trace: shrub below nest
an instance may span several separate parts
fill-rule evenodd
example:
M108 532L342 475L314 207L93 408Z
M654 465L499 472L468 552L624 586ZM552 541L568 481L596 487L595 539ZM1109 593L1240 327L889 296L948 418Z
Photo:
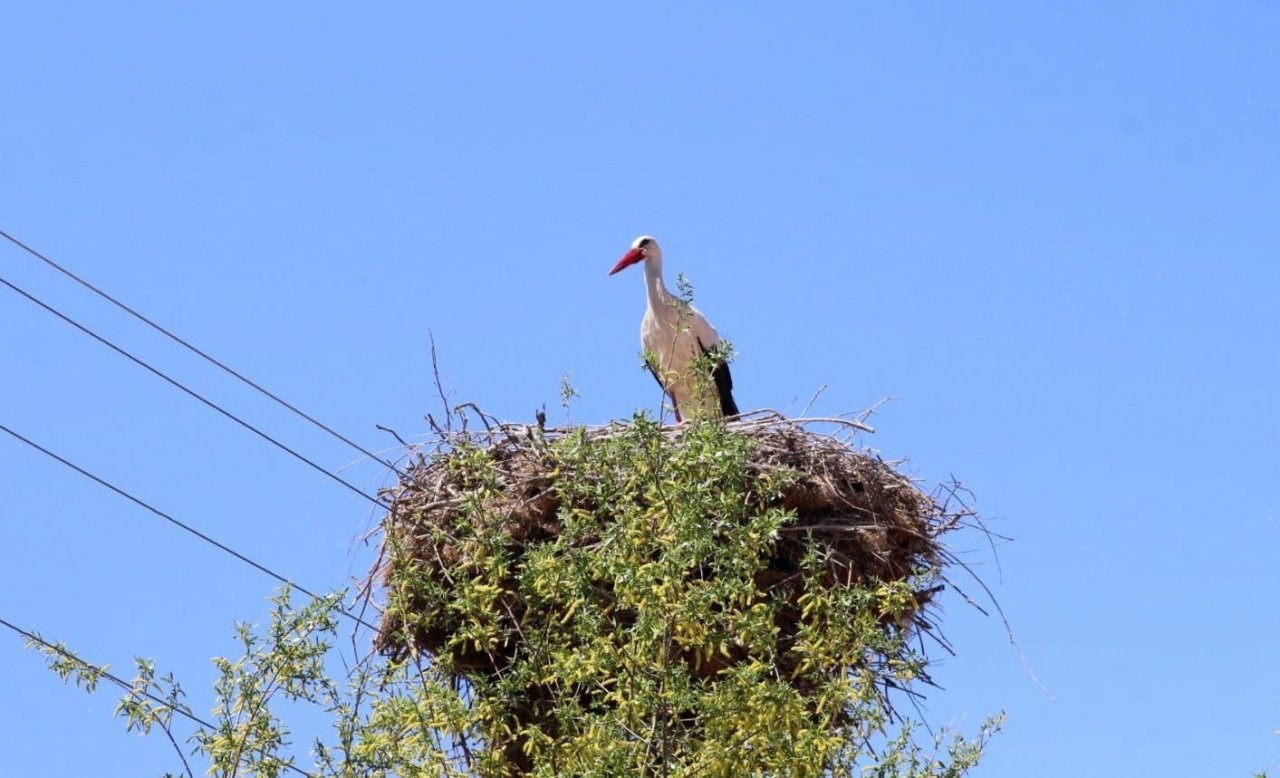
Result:
M397 660L428 652L437 671L465 681L470 721L492 747L484 762L493 773L573 773L576 765L625 772L641 768L659 754L671 774L726 774L781 770L814 775L852 765L858 748L894 717L889 691L927 680L925 659L907 639L935 633L924 615L948 558L938 538L969 514L952 511L879 459L852 447L849 434L825 434L770 414L726 424L704 423L668 430L644 418L593 429L545 430L517 425L494 425L480 435L452 435L435 455L411 468L389 493L381 574L388 593L377 647Z

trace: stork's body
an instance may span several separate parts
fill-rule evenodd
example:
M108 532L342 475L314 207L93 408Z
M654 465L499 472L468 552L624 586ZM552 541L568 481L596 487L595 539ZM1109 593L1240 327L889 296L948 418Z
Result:
M708 352L714 352L720 345L720 337L714 328L694 306L670 293L663 280L661 251L653 237L643 236L634 241L631 248L611 271L610 275L638 262L643 262L647 294L647 308L641 324L641 343L649 362L649 368L672 402L677 420L703 415L736 416L739 412L732 395L732 379L728 364L722 360L711 359L708 374L692 370L693 363Z

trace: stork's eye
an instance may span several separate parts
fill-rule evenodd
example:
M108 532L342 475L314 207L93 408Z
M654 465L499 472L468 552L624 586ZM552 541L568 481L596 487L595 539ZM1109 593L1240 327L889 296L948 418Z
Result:
M645 248L653 242L651 238L642 239L638 245L639 248Z

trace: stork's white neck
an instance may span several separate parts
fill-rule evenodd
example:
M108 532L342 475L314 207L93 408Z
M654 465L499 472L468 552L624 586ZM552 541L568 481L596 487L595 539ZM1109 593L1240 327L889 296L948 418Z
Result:
M649 258L643 263L644 267L648 301L650 307L654 309L662 308L670 305L674 297L666 288L663 279L662 260L659 256Z

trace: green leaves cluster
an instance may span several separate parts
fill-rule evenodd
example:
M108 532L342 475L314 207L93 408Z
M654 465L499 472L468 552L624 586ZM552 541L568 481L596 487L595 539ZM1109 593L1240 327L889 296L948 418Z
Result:
M823 576L821 548L813 547L804 565L780 578L770 564L780 531L795 518L769 504L792 477L783 471L756 478L747 469L751 441L718 422L694 423L673 437L642 415L616 436L570 434L544 444L560 507L557 536L517 543L499 495L502 486L488 449L463 445L449 453L449 466L468 492L453 524L428 530L447 537L458 557L445 580L425 574L423 565L393 545L386 609L402 626L402 657L392 660L371 655L339 665L338 595L298 607L282 593L264 630L238 627L241 657L218 660L211 722L193 725L188 745L210 775L440 776L529 774L543 776L958 776L975 764L996 722L969 738L917 746L912 725L896 723L884 697L885 686L907 687L921 677L927 664L890 623L910 606L909 582L834 587ZM133 730L159 726L172 736L184 713L178 687L143 663L137 681L149 694L127 693L118 710ZM306 768L285 716L301 705L321 714L331 730L310 743ZM102 671L63 650L49 653L54 671L91 687ZM421 630L441 636L441 649L431 655L415 648Z
M902 630L884 627L913 604L911 581L834 588L824 579L819 547L786 583L765 586L779 531L795 517L770 505L791 477L783 471L759 479L747 471L751 440L714 421L691 424L676 438L642 415L622 434L605 437L572 434L550 443L545 455L556 477L559 535L525 547L507 535L496 465L478 448L455 452L451 465L475 493L448 532L459 563L449 571L453 585L432 584L411 563L397 568L389 610L404 622L403 644L412 644L415 629L433 627L448 636L432 667L466 679L457 693L441 686L432 705L443 706L456 694L454 708L467 711L449 734L492 760L487 767L548 775L852 775L867 759L862 746L881 734L892 718L884 693L885 685L907 686L922 675L926 660L912 651Z

